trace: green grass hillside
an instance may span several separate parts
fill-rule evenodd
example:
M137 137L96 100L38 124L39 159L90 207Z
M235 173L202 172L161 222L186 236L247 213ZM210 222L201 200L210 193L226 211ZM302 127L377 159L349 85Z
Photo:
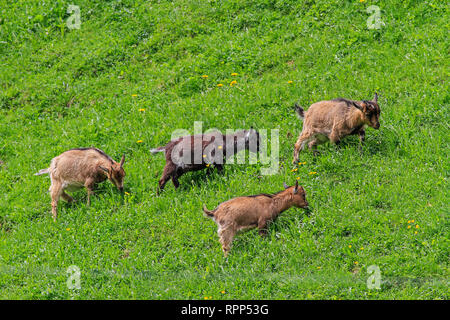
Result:
M448 8L445 1L295 0L170 1L118 0L112 1L0 0L0 257L0 299L449 299L449 165ZM165 162L163 154L151 155L148 149L168 143L174 129L194 130L194 121L203 121L203 129L256 129L279 130L279 169L276 175L260 175L264 164L227 165L223 174L188 173L180 179L181 187L176 191L170 182L158 198L155 190ZM339 148L329 143L319 146L320 156L301 152L297 171L292 171L292 148L302 127L291 106L296 102L306 108L315 101L343 97L357 100L371 99L376 90L381 108L381 130L368 129L362 154L357 136L347 137ZM291 208L270 226L267 238L261 238L254 229L236 237L228 259L223 258L214 223L202 216L202 203L209 208L236 196L276 192L299 178L313 210L309 216L301 209ZM75 204L60 203L57 223L52 222L48 177L32 175L50 164L51 159L69 148L96 146L118 160L126 153L124 198L109 181L100 185L90 207L86 206L86 190L74 192ZM69 289L67 268L73 264L81 270L81 289ZM367 288L370 265L377 265L381 272L381 290ZM69 29L66 23L73 13L66 13L70 3L80 7L80 29ZM372 5L379 6L380 29L367 28L373 12L365 11Z

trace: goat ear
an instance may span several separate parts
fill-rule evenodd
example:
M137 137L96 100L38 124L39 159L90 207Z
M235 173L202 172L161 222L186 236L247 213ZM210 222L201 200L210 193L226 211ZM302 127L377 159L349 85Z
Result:
M372 106L371 105L368 101L364 100L363 100L361 104L362 110L365 113L369 112L369 110L370 110Z
M376 103L377 103L378 99L378 96L376 92L375 93L374 97L372 101Z
M123 154L123 155L120 162L120 167L124 167L123 166L125 159L125 154Z
M285 189L289 188L289 186L284 182L283 181L283 185Z
M298 180L296 180L295 189L294 187L293 193L296 194L298 193Z
M364 107L365 111L370 111L374 109L375 108L371 103L371 102L364 100L365 108Z
M364 112L363 106L359 105L359 103L358 103L354 101L353 100L353 104L358 110L359 108L359 110Z

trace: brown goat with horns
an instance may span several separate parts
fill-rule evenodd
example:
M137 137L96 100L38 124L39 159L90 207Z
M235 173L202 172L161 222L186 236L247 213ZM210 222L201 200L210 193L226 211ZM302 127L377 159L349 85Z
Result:
M231 157L244 149L256 153L259 151L260 138L257 130L252 128L248 130L241 130L230 134L224 135L219 132L180 137L171 141L164 146L149 150L153 154L164 151L166 162L161 179L159 181L157 195L161 192L168 181L172 180L175 188L179 188L179 182L178 178L187 172L201 170L213 165L220 171L222 171L227 158Z
M72 202L73 198L66 193L65 190L74 191L81 188L86 187L88 191L87 203L90 205L90 196L92 195L95 184L102 182L108 179L123 193L123 182L125 175L123 167L125 156L124 154L119 164L101 150L96 148L78 148L69 150L52 159L49 168L40 170L36 175L50 174L51 184L49 191L52 199L52 213L54 221L56 221L58 200L61 196L66 202Z
M338 145L341 139L348 135L358 134L361 142L364 142L365 136L365 125L369 126L375 129L379 129L380 125L379 119L380 113L380 108L377 103L378 97L376 92L374 98L370 101L365 100L361 101L356 101L340 98L327 101L322 101L312 104L306 112L296 104L295 107L298 117L304 121L303 129L295 145L293 162L295 165L298 161L298 154L307 144L310 150L315 149L318 144L322 144L328 140Z
M290 187L284 184L284 190L274 194L262 194L251 196L244 196L231 199L222 203L215 210L209 210L203 205L203 209L205 216L214 220L218 226L218 233L225 257L228 255L233 238L238 231L242 231L258 227L260 236L267 233L267 226L269 222L276 220L281 213L293 206L307 209L308 205L304 188L298 185L298 180L295 185Z

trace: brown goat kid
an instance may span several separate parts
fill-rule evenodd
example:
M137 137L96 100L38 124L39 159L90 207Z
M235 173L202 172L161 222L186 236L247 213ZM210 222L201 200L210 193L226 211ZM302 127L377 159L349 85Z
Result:
M85 187L87 188L88 194L87 202L90 206L90 197L93 193L94 188L96 184L108 179L123 193L123 182L125 175L123 167L125 156L124 154L119 164L101 150L96 148L78 148L69 150L52 159L49 168L40 170L36 175L50 174L51 184L49 191L52 199L52 213L54 221L56 222L57 212L57 206L60 196L67 202L72 202L73 198L66 193L65 190L72 191Z
M322 101L312 104L306 112L296 104L295 109L300 119L304 119L304 123L302 131L295 145L293 162L295 165L298 161L298 154L307 144L310 150L315 149L318 144L322 144L328 140L338 145L341 139L348 135L358 134L362 144L365 138L365 125L369 126L375 129L379 129L380 125L379 119L380 113L380 108L377 102L378 98L376 92L374 98L370 101L365 100L361 101L356 101L340 98L327 101Z
M182 137L172 140L164 146L149 150L153 154L164 152L165 154L166 162L162 176L159 181L157 195L164 189L166 183L171 179L175 188L179 188L179 183L178 178L186 172L201 170L213 165L220 171L222 171L227 158L232 156L242 150L246 149L255 153L259 151L259 132L252 128L249 130L244 130L238 131L232 134L224 135L218 132L216 133L202 134Z
M267 233L267 226L269 222L273 221L284 211L293 206L307 209L308 205L304 188L298 185L298 180L295 185L290 187L284 184L285 189L275 194L262 194L251 196L238 197L222 203L215 209L211 211L203 206L204 215L214 220L218 226L218 233L220 241L225 257L228 255L233 238L237 232L255 228L259 228L259 234L263 236Z

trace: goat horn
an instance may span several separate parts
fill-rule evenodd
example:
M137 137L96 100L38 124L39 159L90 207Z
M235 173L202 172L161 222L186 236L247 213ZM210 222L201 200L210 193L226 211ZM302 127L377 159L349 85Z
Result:
M378 98L378 96L376 92L375 91L375 95L373 99L374 102L377 102Z
M298 180L296 180L295 188L294 189L293 193L296 194L297 194L298 190Z
M123 155L120 162L120 167L124 167L123 166L125 159L125 154L123 154Z

